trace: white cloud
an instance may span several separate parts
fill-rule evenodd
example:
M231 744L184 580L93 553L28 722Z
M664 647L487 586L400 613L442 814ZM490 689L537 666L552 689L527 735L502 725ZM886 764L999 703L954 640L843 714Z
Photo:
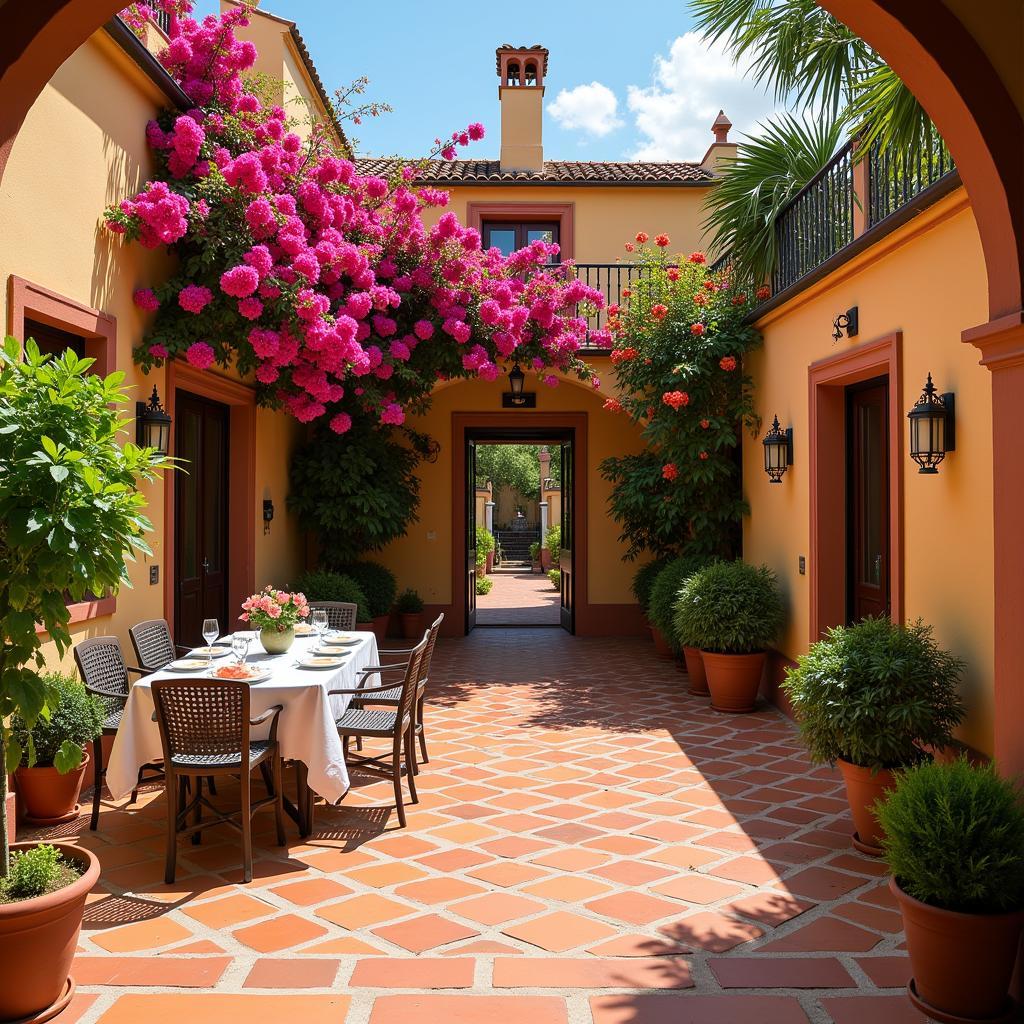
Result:
M740 133L748 133L761 121L776 112L777 106L769 94L744 77L746 65L734 63L720 45L706 43L697 32L689 32L674 39L668 54L656 56L651 84L645 87L629 85L627 103L641 137L638 147L631 155L634 160L700 160L713 140L710 127L721 108L734 124L730 142Z
M613 91L601 83L595 81L588 84L582 84L572 89L560 91L555 100L548 105L548 112L562 128L581 132L594 137L604 137L624 124L618 116L618 100Z

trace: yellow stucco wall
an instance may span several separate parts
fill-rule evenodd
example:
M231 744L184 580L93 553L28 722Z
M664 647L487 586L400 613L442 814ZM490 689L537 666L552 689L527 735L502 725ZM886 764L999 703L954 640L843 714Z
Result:
M829 277L761 320L765 346L747 359L756 384L756 407L766 425L777 412L781 423L794 428L795 463L779 485L770 485L764 472L761 436L744 441L744 489L753 511L744 526L744 558L766 563L778 572L790 602L790 619L779 649L793 659L808 648L810 624L810 575L798 575L798 557L810 555L809 430L808 364L853 346L902 331L902 392L898 406L906 413L917 399L929 370L939 390L956 392L957 448L941 465L938 476L919 475L907 452L907 421L903 416L903 558L906 619L922 618L935 627L938 641L968 661L965 691L970 716L961 733L965 742L988 753L992 746L993 604L992 463L990 373L978 364L977 350L960 342L961 331L986 319L987 293L984 264L977 230L963 190L959 190ZM861 327L857 338L833 343L830 327L836 314L858 305ZM823 524L823 528L842 530L843 524Z
M166 395L164 370L145 376L133 365L131 352L144 333L148 317L132 304L132 290L164 279L172 268L165 253L122 243L102 227L103 208L142 187L152 168L144 136L145 124L167 100L101 30L64 63L33 106L13 148L0 192L0 275L4 321L7 325L10 275L16 275L84 305L104 311L117 319L117 369L124 370L135 397L145 397L154 384ZM287 456L303 429L288 416L259 409L256 432L256 584L292 582L302 564L302 543L286 506ZM154 556L129 567L134 589L121 591L116 613L73 625L74 638L110 633L118 635L127 655L132 651L126 630L134 622L163 615L164 578L174 570L164 557L164 487L170 485L161 480L144 486L155 531L148 537ZM264 537L259 517L264 496L273 498L277 513L271 534ZM161 584L148 585L149 563L160 565ZM47 644L48 663L58 664L54 648Z
M495 412L501 409L501 394L508 383L501 377L496 382L468 381L442 386L435 394L432 407L426 415L408 421L413 428L428 433L442 444L438 460L434 464L422 463L418 471L422 483L419 522L412 525L407 535L374 556L395 572L401 589L413 586L429 604L449 604L452 600L452 412ZM589 557L588 600L593 604L633 603L629 585L636 566L622 561L623 548L618 539L619 528L607 514L609 487L596 468L606 456L639 452L643 446L638 432L621 418L602 409L605 394L566 380L558 388L535 387L531 380L529 388L537 391L537 412L584 412L588 415L587 510Z

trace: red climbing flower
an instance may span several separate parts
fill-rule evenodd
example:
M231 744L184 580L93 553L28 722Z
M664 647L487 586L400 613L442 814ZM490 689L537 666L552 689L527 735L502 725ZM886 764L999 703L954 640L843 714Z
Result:
M662 468L662 475L665 480L674 481L678 476L678 470L675 463L667 463Z
M694 323L690 329L692 334L696 336L704 335L705 331L705 326L700 323Z
M665 234L660 234L655 237L655 244L661 248L665 248L669 246L670 242L669 236Z
M665 392L662 397L663 404L670 406L677 411L681 407L688 405L690 400L688 393L682 391L676 390L677 391Z
M735 357L730 355L731 356L725 356L721 358L719 364L721 369L728 372L734 371L737 366L737 361Z
M652 306L651 311L651 317L657 322L661 322L667 315L669 311L666 305L659 303Z

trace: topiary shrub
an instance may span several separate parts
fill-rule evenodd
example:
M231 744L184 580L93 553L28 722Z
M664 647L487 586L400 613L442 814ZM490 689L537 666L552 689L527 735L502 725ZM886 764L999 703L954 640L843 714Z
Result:
M485 575L481 576L477 576L475 582L476 595L487 595L491 590L493 586L493 579L488 576Z
M665 567L670 563L671 559L661 559L649 563L638 569L634 575L631 587L632 591L642 611L646 613L649 607L652 589L658 576Z
M362 561L347 564L339 567L339 571L351 577L366 596L371 618L389 614L393 606L397 592L397 580L391 571L378 563L370 561Z
M672 612L672 632L675 642L713 653L748 654L763 651L776 639L784 619L784 608L775 573L764 566L754 566L738 560L730 562L715 562L692 574L679 588Z
M791 703L811 758L818 763L834 763L838 759L873 769L903 767L922 759L922 746L943 747L951 741L951 732L964 716L964 707L957 690L965 663L936 644L930 627L920 622L908 626L896 625L886 618L870 618L850 627L836 627L808 650L788 672L783 687Z
M42 677L51 694L50 715L48 719L41 715L29 729L20 713L15 713L11 721L13 735L23 751L21 765L28 767L30 744L34 745L36 767L55 767L64 774L79 765L85 744L101 735L105 719L104 707L100 700L89 693L78 679L72 676L55 673Z
M418 592L411 588L408 588L398 595L395 605L396 612L403 614L415 614L424 611L424 603Z
M560 525L554 525L548 528L545 538L544 547L549 551L553 564L557 565L560 557L561 543L561 534Z
M309 601L335 601L357 604L357 622L368 622L372 617L368 600L359 585L350 576L325 570L315 570L303 574L298 581L297 589L303 593Z
M650 622L664 637L669 644L675 647L679 646L674 639L673 610L679 591L685 581L697 571L708 564L708 559L702 556L684 555L667 562L656 576L651 587L647 615Z
M974 767L962 757L949 764L926 762L898 773L896 788L876 804L876 813L885 832L881 843L890 868L902 890L921 902L952 911L986 914L1017 910L1024 907L1024 804L1019 786L1002 778L992 764Z
M561 570L557 568L553 568L548 571L547 576L556 592L561 590Z

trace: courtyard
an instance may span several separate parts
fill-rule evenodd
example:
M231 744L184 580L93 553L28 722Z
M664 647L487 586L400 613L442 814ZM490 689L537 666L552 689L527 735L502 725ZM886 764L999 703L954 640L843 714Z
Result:
M61 1022L302 1021L389 1024L398 1021L633 1024L728 1022L732 1024L894 1024L922 1020L906 1002L907 962L883 864L850 847L851 826L838 774L811 766L790 722L768 705L749 716L723 716L685 693L685 676L642 640L573 638L560 631L521 632L490 629L438 645L425 717L430 757L418 776L419 805L409 806L409 828L398 830L388 784L353 772L353 790L340 807L318 806L316 832L304 843L289 829L287 849L274 847L269 813L257 817L255 881L240 885L237 838L222 828L205 834L201 846L181 845L177 883L163 884L163 787L144 790L135 806L105 804L98 833L88 833L86 816L59 830L100 853L102 880L90 897L73 971L79 991Z

